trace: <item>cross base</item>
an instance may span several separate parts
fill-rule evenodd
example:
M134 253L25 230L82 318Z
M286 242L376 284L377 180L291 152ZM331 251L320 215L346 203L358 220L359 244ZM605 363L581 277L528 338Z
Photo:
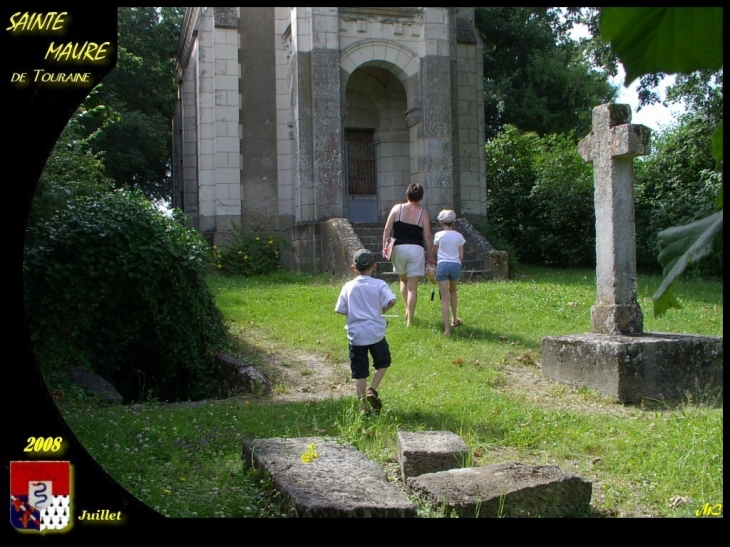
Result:
M634 336L614 336L599 334L574 335L544 338L542 342L542 371L548 378L591 388L621 403L639 403L645 398L661 400L671 400L701 397L716 392L721 396L723 385L723 339L715 337L658 333L645 333Z

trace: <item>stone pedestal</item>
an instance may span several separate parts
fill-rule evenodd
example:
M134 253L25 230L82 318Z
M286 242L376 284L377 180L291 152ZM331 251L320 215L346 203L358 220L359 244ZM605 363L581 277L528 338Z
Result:
M638 403L644 398L659 399L680 399L688 396L697 397L709 392L722 390L723 380L723 339L714 337L657 333L643 333L636 336L591 334L545 337L542 342L542 371L549 378L589 387L622 403Z

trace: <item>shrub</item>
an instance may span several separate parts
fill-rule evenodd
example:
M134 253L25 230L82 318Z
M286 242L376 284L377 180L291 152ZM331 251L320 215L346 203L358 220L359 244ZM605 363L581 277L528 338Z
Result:
M206 269L210 259L208 246L198 232L185 227L182 212L164 215L138 191L120 190L72 198L52 216L38 223L33 244L25 248L24 279L26 314L38 363L42 369L51 370L73 363L85 366L109 380L127 400L153 397L169 400L195 399L209 396L209 379L214 367L212 354L223 346L226 334L223 320L205 280Z
M536 251L542 264L566 266L595 266L595 217L593 171L592 166L581 158L577 151L577 139L572 134L552 134L542 138L540 147L535 153L536 180L531 192L538 229L537 239L539 247Z
M667 228L691 223L714 212L714 202L722 183L722 174L715 170L715 161L712 155L712 140L713 122L700 115L686 114L680 118L678 124L656 135L652 140L652 155L635 162L635 181L637 240L637 265L645 270L662 271L658 259L659 251L657 241L658 232ZM688 269L702 275L723 277L722 258L721 254L711 256Z
M492 232L515 248L524 263L566 266L591 266L595 264L595 231L592 168L577 154L577 140L573 134L559 134L540 137L534 133L522 133L514 127L506 126L505 131L486 145L486 155L488 190L487 211Z
M281 269L281 252L286 243L281 237L261 233L245 232L233 227L233 241L223 249L214 246L213 250L214 266L221 274L229 276L248 276L269 274Z

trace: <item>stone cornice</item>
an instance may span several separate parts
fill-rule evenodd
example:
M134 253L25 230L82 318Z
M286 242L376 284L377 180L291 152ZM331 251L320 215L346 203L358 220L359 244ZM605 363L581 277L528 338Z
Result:
M189 7L186 10L182 24L181 31L178 43L176 58L176 67L178 72L182 72L187 65L195 36L196 33L195 28L201 8L199 7Z
M360 17L369 15L383 17L401 17L410 18L421 17L423 13L422 8L413 8L403 7L399 8L377 7L339 7L338 12L340 17Z

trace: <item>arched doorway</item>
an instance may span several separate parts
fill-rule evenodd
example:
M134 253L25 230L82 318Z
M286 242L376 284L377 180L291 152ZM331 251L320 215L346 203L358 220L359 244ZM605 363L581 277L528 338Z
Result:
M345 95L346 108L343 118L345 187L348 219L354 222L380 222L396 199L402 199L403 190L410 182L411 177L409 128L406 122L407 99L406 92L400 80L377 63L366 63L354 71L347 80Z

